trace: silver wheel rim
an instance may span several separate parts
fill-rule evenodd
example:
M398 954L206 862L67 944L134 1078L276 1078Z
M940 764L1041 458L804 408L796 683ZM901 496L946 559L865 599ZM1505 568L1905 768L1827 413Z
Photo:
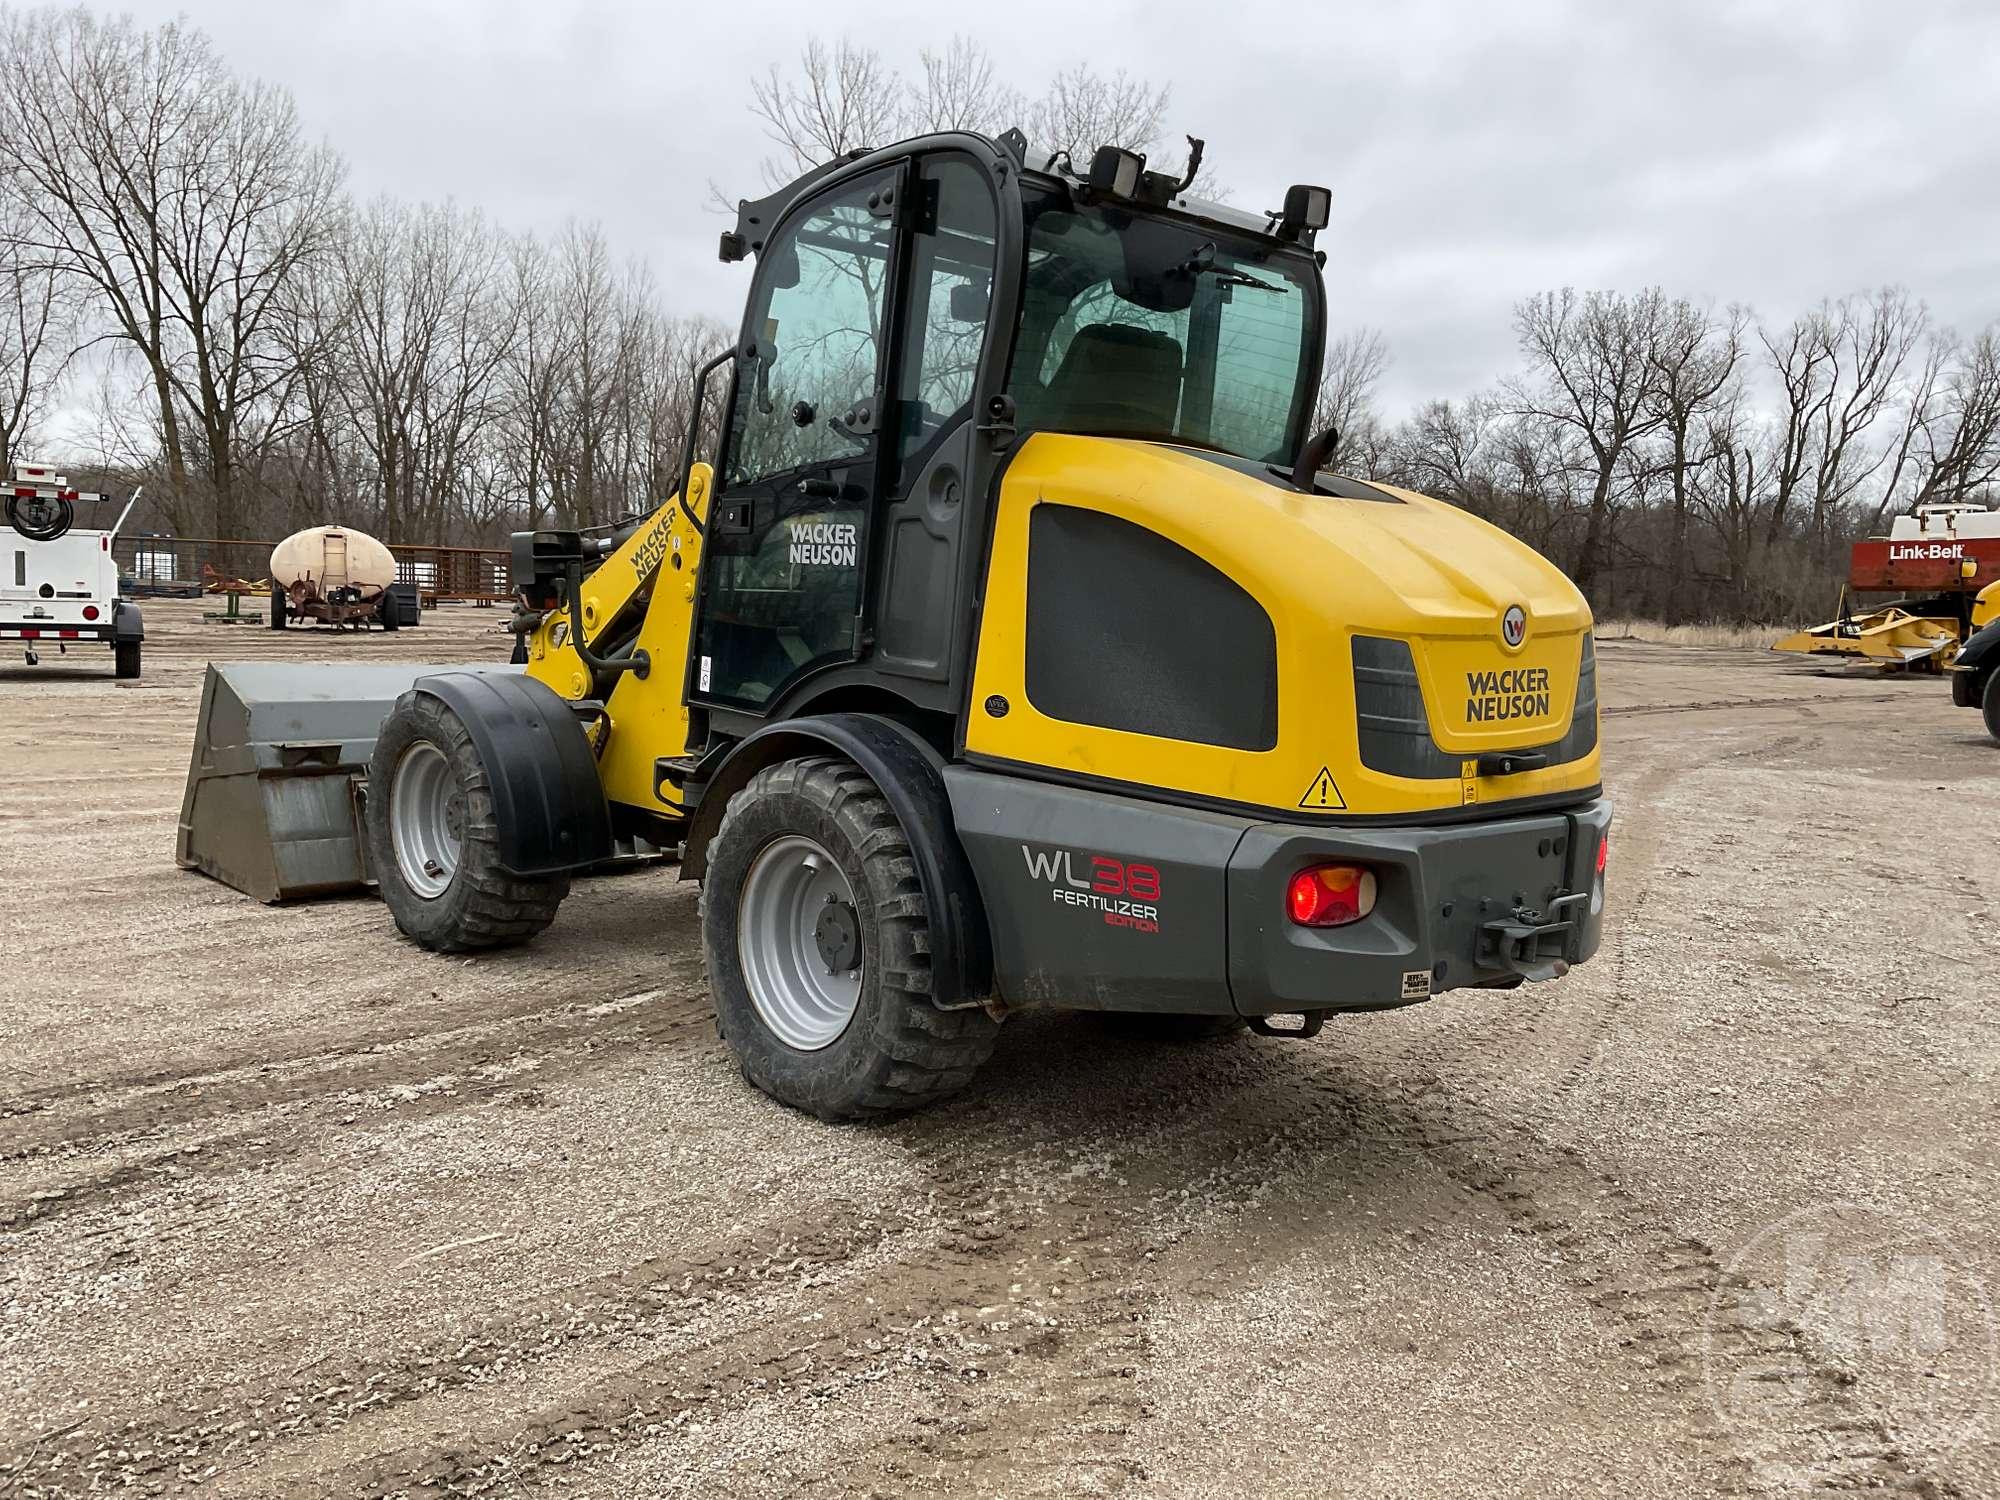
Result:
M419 740L404 751L398 762L391 790L390 828L397 865L404 882L415 894L427 900L439 897L448 889L460 863L463 835L464 799L452 764L435 744Z
M858 1006L862 984L858 921L852 887L836 861L819 843L803 835L788 835L769 843L754 859L741 891L737 922L739 961L752 1002L765 1025L785 1044L799 1051L818 1051L830 1045L845 1031ZM851 968L847 964L846 924L852 924Z

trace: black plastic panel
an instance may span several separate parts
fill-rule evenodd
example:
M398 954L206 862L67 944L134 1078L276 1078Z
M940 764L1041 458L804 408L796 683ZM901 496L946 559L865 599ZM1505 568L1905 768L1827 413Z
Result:
M1351 642L1360 757L1365 767L1382 773L1412 779L1457 779L1461 773L1461 757L1444 752L1434 741L1410 647L1405 641L1356 635ZM1552 766L1583 759L1596 747L1598 734L1594 642L1587 634L1582 649L1577 699L1569 729L1560 740L1539 748Z
M1057 719L1178 740L1246 750L1268 750L1277 743L1277 675L1275 634L1270 617L1249 593L1194 553L1139 525L1095 511L1044 503L1031 514L1026 643L1026 684L1029 699L1041 713Z

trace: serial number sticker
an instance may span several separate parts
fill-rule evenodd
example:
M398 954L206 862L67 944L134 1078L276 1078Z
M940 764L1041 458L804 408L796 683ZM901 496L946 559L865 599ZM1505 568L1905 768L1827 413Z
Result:
M1401 981L1401 998L1408 1000L1428 997L1432 990L1432 976L1429 970L1404 971Z

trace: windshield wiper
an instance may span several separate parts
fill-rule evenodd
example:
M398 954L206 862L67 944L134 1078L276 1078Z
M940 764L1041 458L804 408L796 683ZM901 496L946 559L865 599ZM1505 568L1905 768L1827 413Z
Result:
M1213 240L1205 243L1176 268L1182 274L1192 277L1210 275L1217 277L1223 284L1270 292L1281 292L1282 288L1257 278L1238 268L1221 266L1216 263L1216 246Z
M1283 288L1235 269L1214 271L1221 284L1275 293L1281 292Z

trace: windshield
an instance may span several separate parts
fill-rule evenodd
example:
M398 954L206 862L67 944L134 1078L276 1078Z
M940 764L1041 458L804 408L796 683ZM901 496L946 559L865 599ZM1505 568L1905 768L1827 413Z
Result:
M1206 226L1146 217L1123 205L1078 205L1064 191L1030 186L1024 192L1028 253L1020 333L1009 383L1022 427L1188 441L1262 461L1289 461L1299 444L1306 384L1319 331L1319 292L1308 255Z

